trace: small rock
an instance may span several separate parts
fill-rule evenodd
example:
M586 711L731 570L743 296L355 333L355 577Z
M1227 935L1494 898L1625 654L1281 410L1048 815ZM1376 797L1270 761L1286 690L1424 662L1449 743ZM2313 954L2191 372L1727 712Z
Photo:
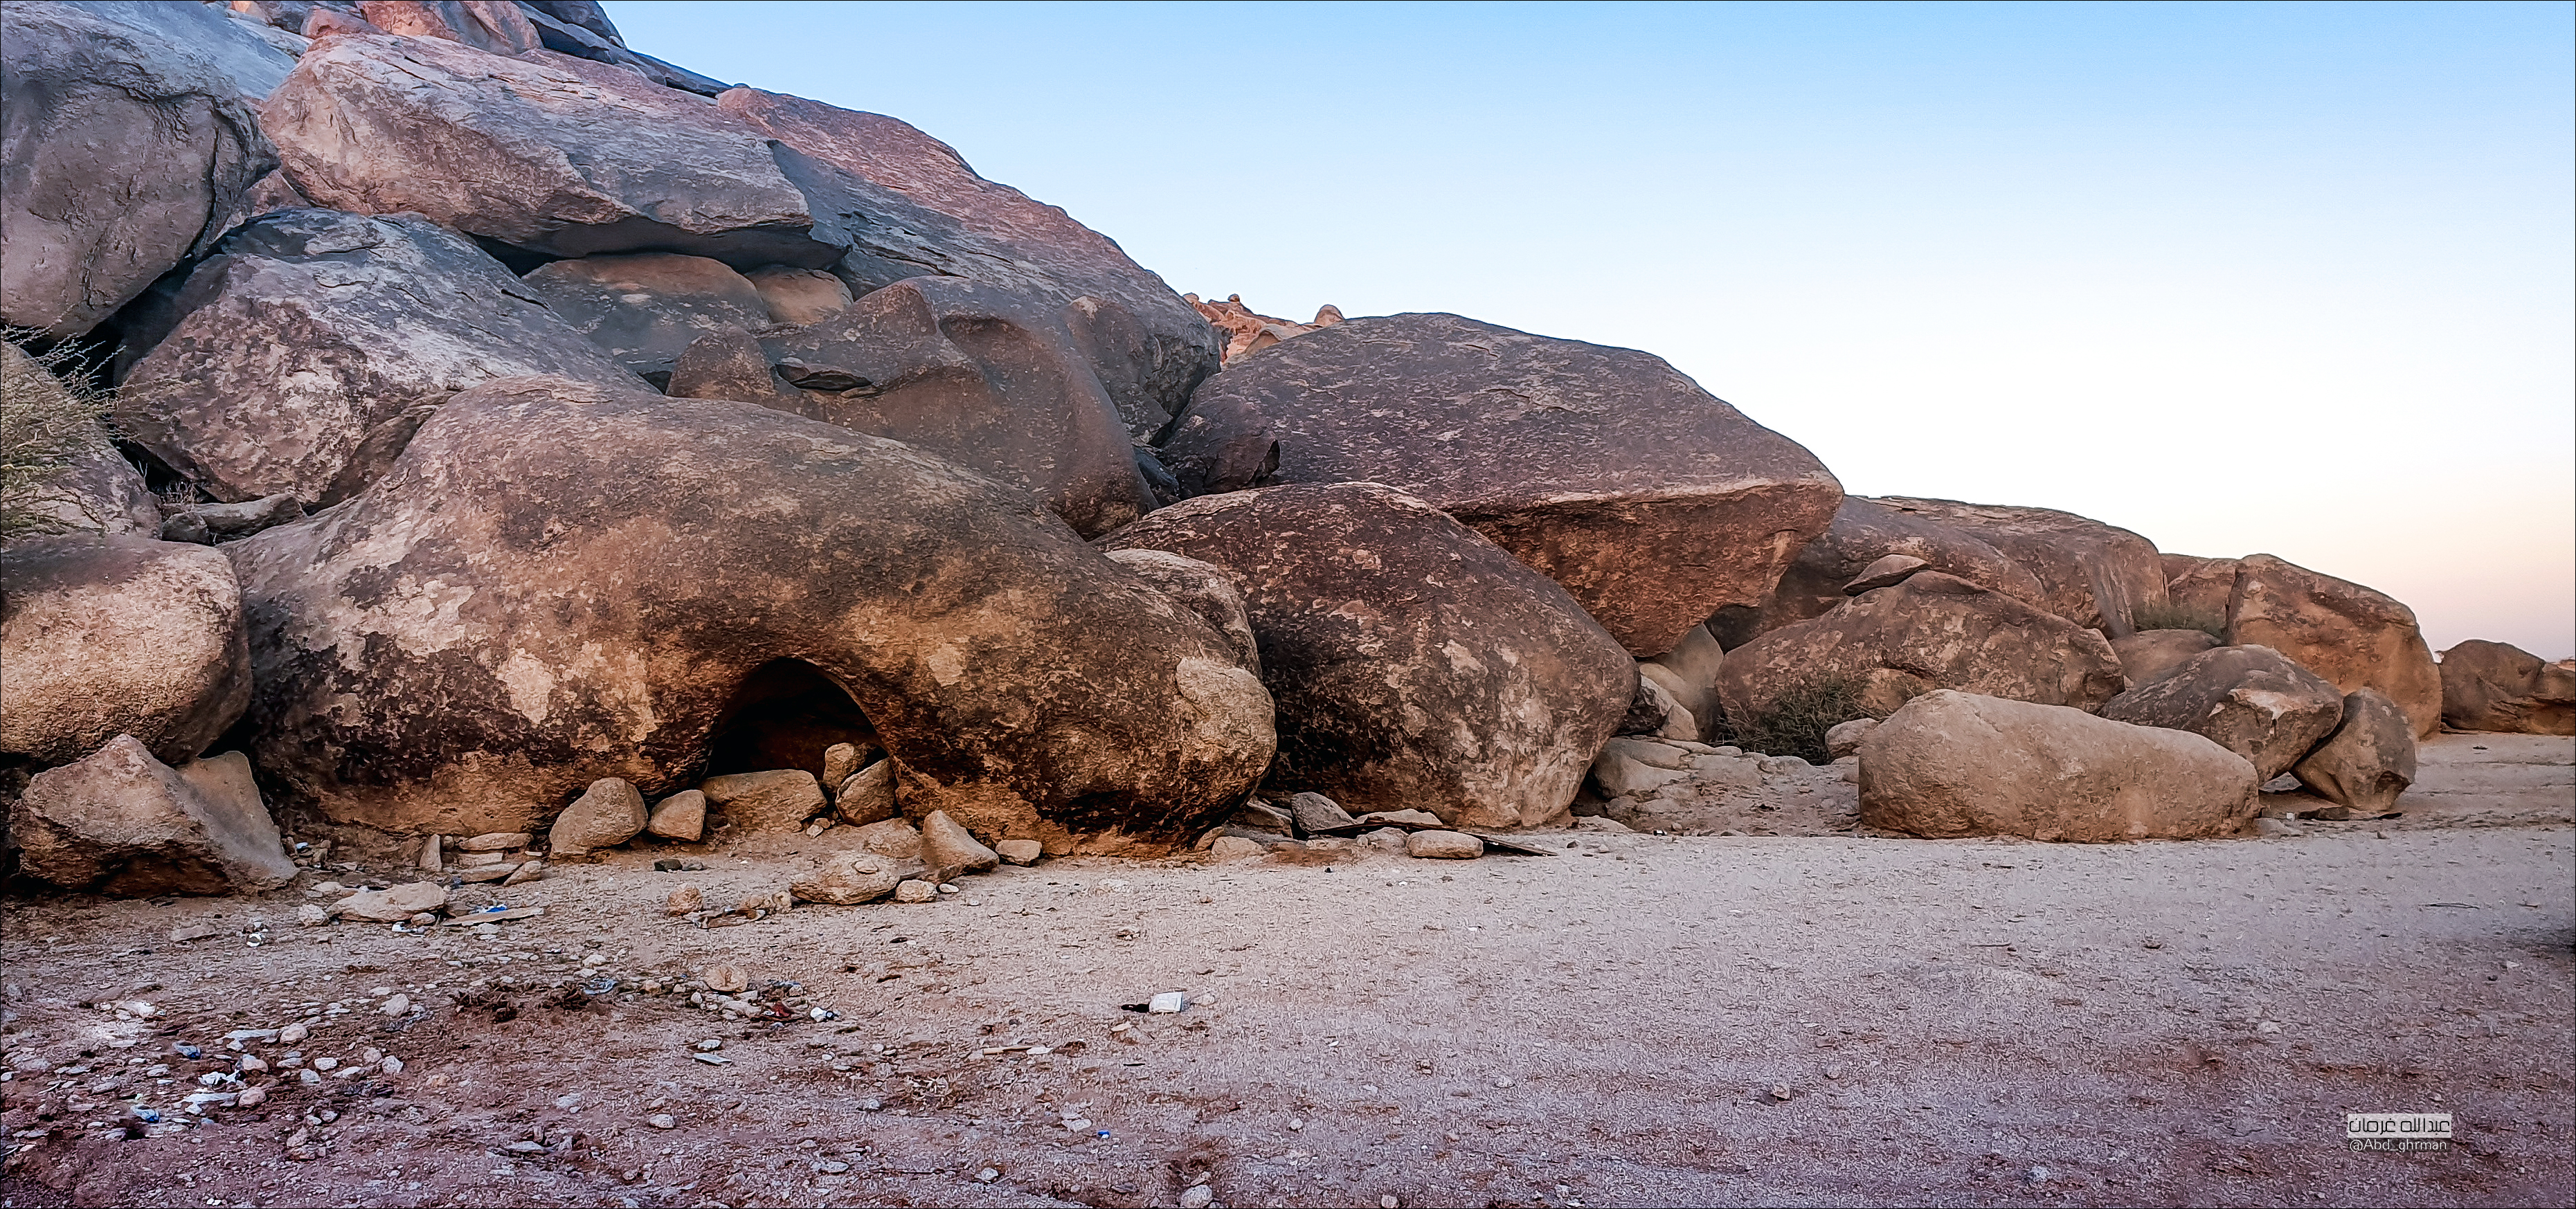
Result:
M411 916L406 922L407 926L414 929L425 928L435 926L439 921L439 917L433 913L423 912Z
M1268 848L1258 841L1236 836L1224 836L1215 840L1209 849L1211 860L1224 863L1257 858L1267 854Z
M748 974L740 967L724 964L707 966L700 974L701 979L710 990L726 994L734 994L746 990L749 984Z
M1784 1083L1776 1083L1768 1089L1769 1096L1776 1102L1786 1102L1791 1098L1792 1094L1790 1087Z
M1839 723L1828 729L1825 735L1825 742L1829 757L1834 760L1856 755L1861 741L1880 724L1877 719L1861 718Z
M277 1040L280 1045L294 1045L304 1041L310 1036L309 1028L301 1023L293 1023L286 1026L279 1031Z
M332 913L339 916L384 923L402 922L421 912L433 912L444 906L447 900L447 890L433 883L415 882L380 890L362 891L332 905Z
M386 1000L379 1009L383 1014L392 1017L399 1017L407 1014L411 1007L411 1002L405 994L395 994Z
M646 1123L652 1128L659 1130L668 1130L676 1127L677 1122L672 1115L664 1113L657 1113L646 1118Z
M790 883L789 890L794 898L809 902L837 905L854 905L877 901L890 895L912 874L920 872L919 867L910 862L863 852L855 854L843 853L826 859L815 873Z
M1407 837L1409 833L1400 828L1388 827L1368 832L1360 837L1360 842L1372 848L1393 852L1401 852L1405 850Z
M838 743L830 746L824 752L821 784L839 786L860 769L862 761L862 750L851 743Z
M721 809L736 826L753 833L786 833L800 830L808 819L827 806L822 788L812 773L799 769L779 769L711 777L701 787L708 801Z
M556 817L547 835L547 849L556 856L622 845L644 830L649 818L640 794L628 781L614 777L595 780L585 792Z
M694 1043L694 1048L700 1052L714 1052L723 1049L722 1039L710 1038Z
M297 923L303 927L323 927L331 922L330 912L316 904L307 903L299 906L296 911Z
M335 1070L340 1065L338 1057L324 1056L313 1060L312 1065L313 1069L324 1072Z
M693 789L674 794L656 803L652 809L646 829L648 833L657 837L693 843L702 838L708 800L703 793Z
M1198 1185L1185 1190L1179 1195L1177 1203L1183 1209L1204 1209L1212 1203L1214 1193L1205 1185Z
M1187 1004L1187 998L1185 992L1161 992L1151 997L1147 1009L1151 1014L1169 1014L1181 1012Z
M736 913L754 918L783 913L793 908L793 897L788 891L780 890L747 895L739 901L735 909Z
M683 916L702 909L704 905L703 889L693 884L684 884L670 893L666 899L665 909L667 914L673 916Z
M236 1106L246 1108L255 1107L263 1103L268 1096L267 1088L259 1086L251 1086L238 1093L235 1102Z
M708 1065L725 1065L730 1061L721 1055L710 1053L697 1053L690 1056L695 1060Z
M992 870L1001 863L998 854L978 841L967 829L953 820L943 811L931 811L920 823L923 840L923 861L943 883L962 873L978 873Z
M998 1179L1002 1173L996 1168L988 1166L979 1171L974 1178L979 1183L989 1184Z
M391 1056L386 1056L377 1064L380 1071L387 1075L399 1075L405 1070L405 1063L397 1057Z
M433 875L443 872L444 868L441 847L441 836L431 835L423 838L416 861L417 867Z
M897 903L915 904L933 901L937 896L937 887L931 883L915 879L904 879L896 886L893 897Z
M834 804L834 811L843 822L861 826L896 818L900 812L891 760L879 760L838 781Z
M533 842L533 834L525 832L497 832L480 834L460 841L456 846L462 852L504 852L526 848Z
M1423 859L1476 859L1484 853L1484 842L1474 835L1444 830L1421 830L1410 833L1406 842L1406 852L1413 857Z
M1297 830L1308 835L1347 829L1357 826L1359 822L1334 800L1319 793L1303 792L1291 796L1287 805Z
M519 865L500 881L503 887L523 884L543 877L546 872L546 862L539 860L531 860Z
M1415 809L1369 812L1355 821L1363 827L1401 827L1409 830L1445 828L1446 823L1437 816L1427 811Z
M994 849L1004 862L1017 866L1026 866L1036 864L1043 856L1043 848L1039 841L1031 839L1006 839L996 844Z

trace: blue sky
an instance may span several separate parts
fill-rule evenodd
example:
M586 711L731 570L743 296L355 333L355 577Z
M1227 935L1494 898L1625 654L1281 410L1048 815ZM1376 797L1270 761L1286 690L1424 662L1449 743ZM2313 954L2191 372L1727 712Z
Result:
M1661 354L1758 420L1808 445L1855 491L2062 507L2139 530L2168 550L2211 555L2266 552L2387 590L2414 605L2437 649L2468 636L2509 640L2550 658L2576 654L2576 115L2576 4L943 5L665 2L608 5L632 45L711 75L906 119L955 146L983 173L1067 209L1184 291L1241 295L1259 311L1302 319L1326 301L1354 315L1427 309Z

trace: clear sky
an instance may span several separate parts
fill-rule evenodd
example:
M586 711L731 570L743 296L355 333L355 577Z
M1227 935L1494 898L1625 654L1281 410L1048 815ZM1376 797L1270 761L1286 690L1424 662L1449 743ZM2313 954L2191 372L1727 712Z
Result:
M2062 507L2138 530L2169 552L2275 555L2387 591L2415 607L2436 649L2471 636L2509 641L2553 659L2576 650L2576 4L2546 3L1440 5L684 3L610 3L630 44L706 74L906 119L958 148L981 173L1065 208L1181 289L1300 319L1327 301L1354 315L1440 309L1539 333L1655 351L1759 421L1808 445L1853 491Z

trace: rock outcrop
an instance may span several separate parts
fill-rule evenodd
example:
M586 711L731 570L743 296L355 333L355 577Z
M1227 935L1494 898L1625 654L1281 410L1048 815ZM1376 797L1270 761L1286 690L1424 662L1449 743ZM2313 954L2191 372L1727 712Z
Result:
M1921 560L1924 567L1993 589L2016 600L2046 608L2046 591L2034 574L1983 540L1954 525L1866 497L1844 497L1827 531L1799 550L1768 599L1755 608L1725 609L1711 628L1726 646L1740 646L1765 632L1823 615L1843 603L1857 577L1885 557L1906 556Z
M1934 838L1997 834L2073 843L2219 836L2235 831L2256 812L2258 784L2252 764L2208 739L2188 732L2118 723L2073 709L1936 690L1917 698L1868 733L1859 743L1861 819L1869 825Z
M2392 700L2374 690L2362 689L2345 696L2338 728L2291 768L2303 786L2337 805L2318 814L2330 818L2374 818L2390 813L2401 794L2413 784L2417 771L2418 746L2411 722Z
M803 684L823 719L856 718L896 760L905 808L944 811L979 834L1114 846L1184 841L1249 788L1272 757L1271 701L1220 636L1119 569L1013 491L906 446L738 403L675 399L560 379L516 378L477 387L442 406L387 476L334 511L230 544L250 605L259 690L252 712L260 765L282 792L335 818L415 832L526 830L601 777L616 776L657 797L693 781L754 674Z
M20 850L19 872L64 888L131 897L171 894L257 893L285 884L296 871L238 753L173 770L135 738L121 734L82 760L37 775L10 809L10 843Z
M1227 364L1288 339L1340 323L1345 319L1338 307L1328 304L1320 308L1310 324L1257 314L1250 310L1237 295L1231 295L1223 302L1211 303L1203 301L1195 294L1184 294L1184 298L1219 332L1226 342L1222 358Z
M2133 532L2058 510L1907 497L1883 497L1877 502L1915 517L1942 522L1982 541L2030 571L2045 593L2036 603L2058 615L2116 638L2135 632L2134 615L2138 609L2161 610L2170 606L2164 565L2153 543Z
M87 332L184 260L203 254L223 233L254 184L277 164L271 149L229 75L195 49L70 4L11 2L0 9L0 196L0 323L62 338Z
M309 503L332 503L353 493L389 462L431 407L476 384L511 375L555 374L604 383L639 383L476 245L416 215L360 216L334 210L275 211L224 240L218 254L192 271L172 310L174 325L124 379L121 421L134 441L218 500L243 501L283 493Z
M548 262L522 277L549 307L626 369L660 386L667 384L680 355L696 340L720 330L748 333L766 329L773 322L766 299L753 282L716 259L661 253L594 256Z
M2308 570L2266 554L2241 559L2227 618L2228 644L2269 646L2348 693L2363 688L2374 688L2395 702L2409 717L2420 739L2438 732L2443 704L2441 676L2410 608L2374 589Z
M1276 439L1279 483L1379 482L1438 506L1560 584L1635 655L1658 656L1725 604L1760 604L1797 550L1828 527L1841 495L1839 484L1803 447L1754 423L1651 354L1522 333L1449 314L1408 314L1346 321L1246 359L1201 387L1164 447L1177 469L1220 459L1247 440Z
M71 535L23 541L0 550L0 751L45 764L62 764L88 755L119 735L130 736L166 763L185 762L204 750L243 714L252 690L241 596L231 563L215 550L130 536Z
M2442 721L2454 730L2565 735L2576 734L2576 659L2548 662L2509 644L2470 639L2443 652L2438 667L2442 692Z
M1785 693L1832 680L1840 680L1856 694L1866 712L1883 713L1934 688L2091 711L2123 690L2125 683L2118 658L2102 634L1991 589L1940 572L1922 571L1896 585L1855 596L1821 617L1782 627L1726 654L1717 685L1728 718L1739 723L1764 715Z
M1634 663L1564 590L1423 501L1378 484L1318 484L1277 487L1195 499L1156 512L1105 539L1111 549L1160 549L1214 564L1235 578L1260 647L1264 680L1278 703L1279 755L1268 782L1277 794L1316 791L1357 812L1425 808L1454 826L1529 826L1561 821L1594 755L1613 732L1635 693Z
M2210 739L2252 763L2261 782L2280 776L2335 730L2341 718L2344 695L2330 683L2273 650L2258 646L2235 646L2212 649L2192 657L2152 683L2126 691L2100 706L2101 717L2132 724L2188 731Z
M2157 629L2140 631L2131 635L2112 640L2111 644L2133 691L2163 678L2194 657L2219 646L2218 639L2205 631L2194 629Z

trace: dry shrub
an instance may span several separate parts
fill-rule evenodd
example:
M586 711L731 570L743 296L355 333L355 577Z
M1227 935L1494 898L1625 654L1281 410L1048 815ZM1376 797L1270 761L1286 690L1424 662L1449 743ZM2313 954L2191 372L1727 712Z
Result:
M70 347L58 346L37 353L22 343L35 333L12 329L0 333L6 344L0 347L0 541L63 530L66 526L46 507L49 485L82 454L107 439L102 420L108 409L108 399L89 384L91 365Z
M2133 609L2132 622L2137 631L2163 629L2188 629L2204 631L2223 644L2227 641L2225 617L2174 603L2159 605L2142 605Z

